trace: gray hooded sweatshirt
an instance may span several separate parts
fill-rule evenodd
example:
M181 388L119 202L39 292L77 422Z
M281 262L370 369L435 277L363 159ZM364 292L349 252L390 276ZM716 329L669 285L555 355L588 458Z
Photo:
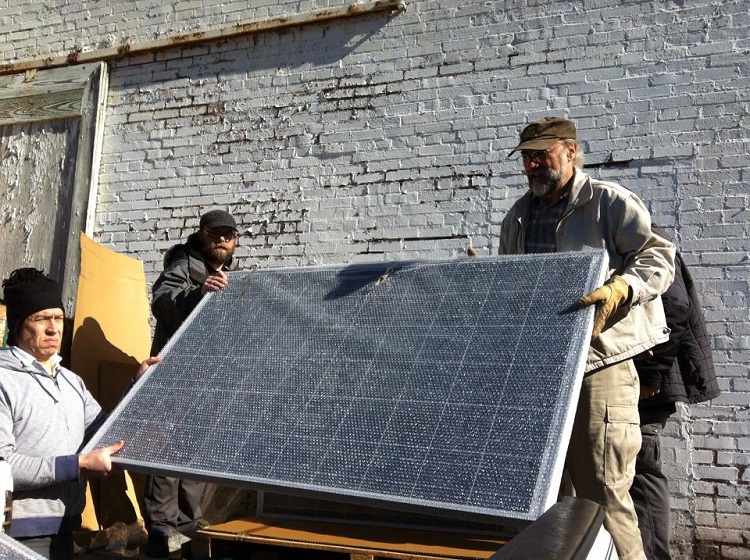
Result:
M70 532L75 529L85 504L85 486L78 467L78 453L87 436L106 416L79 376L57 364L54 380L33 357L16 347L0 351L0 454L11 466L14 486L10 535L16 537L39 536Z

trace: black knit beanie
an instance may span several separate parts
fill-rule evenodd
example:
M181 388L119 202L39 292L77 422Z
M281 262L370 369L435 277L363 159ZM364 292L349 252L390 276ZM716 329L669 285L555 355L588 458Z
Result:
M60 308L64 310L60 288L56 281L35 268L21 268L12 272L7 280L3 280L4 298L8 328L8 342L13 345L17 330L23 320L34 313L45 309Z

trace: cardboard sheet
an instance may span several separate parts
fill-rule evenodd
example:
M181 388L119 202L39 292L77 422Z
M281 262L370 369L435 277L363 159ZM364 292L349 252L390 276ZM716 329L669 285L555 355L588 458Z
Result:
M4 305L0 304L0 348L6 348L6 309Z
M82 255L74 329L71 368L85 380L90 391L96 396L107 393L112 379L127 374L121 371L110 375L106 372L100 373L100 362L104 361L133 366L133 371L137 370L138 364L148 356L151 342L147 288L143 264L138 260L109 250L82 234L81 239Z
M147 287L143 266L140 261L111 251L81 234L81 274L79 279L71 361L71 369L83 378L87 386L105 410L111 410L119 401L141 362L148 357L151 341ZM121 473L91 484L91 497L94 509L89 504L84 514L84 528L95 530L100 527L107 527L117 521L131 523L141 518L140 511L135 494L142 495L140 491L128 491L125 475ZM143 485L134 480L136 488Z

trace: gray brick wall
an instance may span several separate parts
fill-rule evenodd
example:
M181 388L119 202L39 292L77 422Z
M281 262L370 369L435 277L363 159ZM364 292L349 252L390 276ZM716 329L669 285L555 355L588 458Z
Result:
M591 0L573 2L409 0L406 12L391 19L379 14L138 55L110 63L110 90L96 216L96 239L115 250L144 260L150 282L156 278L164 250L193 230L201 211L216 206L230 209L240 221L243 232L238 253L245 266L288 266L391 259L455 257L471 244L485 253L496 250L500 222L512 202L525 190L518 161L506 158L525 122L554 113L576 120L593 175L624 184L644 198L657 221L670 229L699 283L724 394L712 403L681 408L668 425L663 456L673 498L673 546L676 558L750 558L749 474L750 348L749 308L750 222L747 160L750 155L750 17L746 0L666 2ZM0 52L5 63L152 39L306 9L342 5L338 2L180 2L173 7L145 0L64 7L38 1L2 8Z

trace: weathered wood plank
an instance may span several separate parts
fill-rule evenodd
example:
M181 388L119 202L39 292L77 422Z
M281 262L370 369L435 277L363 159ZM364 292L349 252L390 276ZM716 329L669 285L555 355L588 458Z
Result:
M0 272L5 278L12 269L22 266L33 266L44 270L61 282L66 309L70 315L74 312L80 261L79 234L85 231L93 213L89 207L96 192L104 101L106 97L106 66L103 62L73 67L0 77L0 159L3 163L0 173L0 230L4 244L0 257Z
M0 76L0 99L12 99L20 96L37 95L67 91L81 91L91 74L99 70L101 63L96 62L85 64L58 68L53 71L45 70L29 70L25 72L21 71L14 74Z
M79 89L25 96L6 99L0 99L0 125L45 121L80 116L82 95L82 88Z

